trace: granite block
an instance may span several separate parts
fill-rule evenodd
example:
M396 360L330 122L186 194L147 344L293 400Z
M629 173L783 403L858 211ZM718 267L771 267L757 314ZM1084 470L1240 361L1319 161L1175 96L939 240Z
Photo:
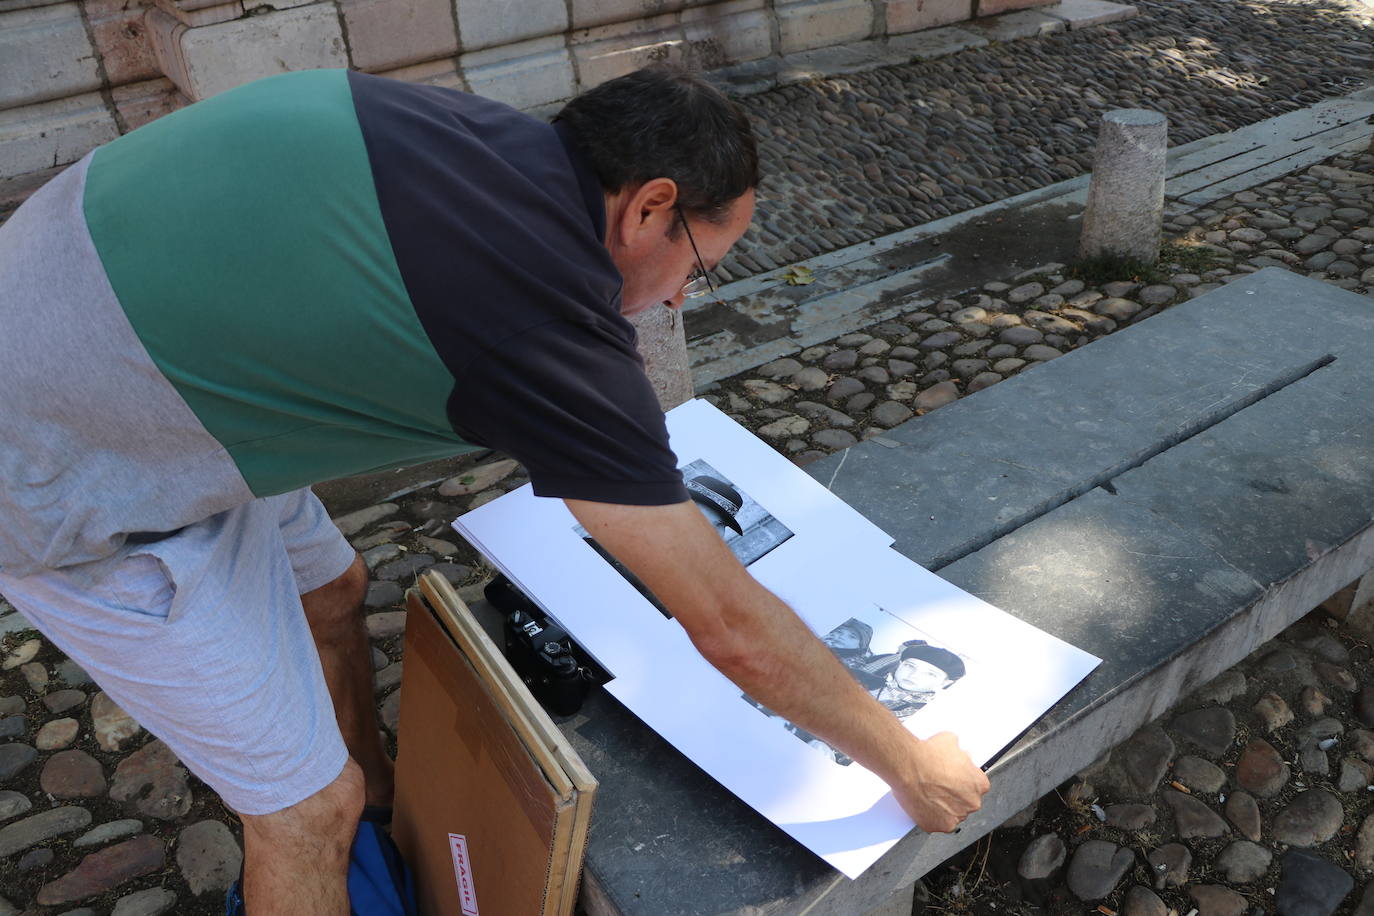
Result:
M994 41L1006 42L1029 37L1063 31L1066 27L1064 20L1035 11L1025 11L1007 13L989 18L979 19L968 23L963 27L973 32L981 34Z
M0 13L0 109L15 108L67 97L98 89L100 85L95 54L82 21L78 3L71 2L10 12Z
M452 55L459 49L450 0L340 0L339 9L346 27L353 66L372 73Z
M150 0L155 7L177 21L189 27L207 26L240 18L245 14L244 0L176 0Z
M190 102L169 79L159 78L116 87L111 92L112 101L122 120L126 130L132 130L185 106Z
M975 16L980 18L989 16L1047 5L1055 0L976 0Z
M886 34L895 35L947 25L972 18L974 0L888 0L886 7Z
M463 54L459 61L464 78L473 92L501 101L523 110L553 105L571 98L575 91L573 70L570 56L562 36L550 36Z
M1063 19L1071 30L1091 27L1132 18L1138 14L1137 8L1128 4L1110 2L1110 0L1062 0L1047 6L1038 7L1038 12Z
M693 65L707 70L764 58L773 53L772 19L761 0L735 0L686 10L681 15L683 36L688 44L688 58Z
M779 52L784 55L831 45L839 45L871 37L874 29L874 15L872 5L866 0L799 0L799 2L780 3L774 8L779 30Z
M710 5L710 0L625 0L570 0L571 28L580 29L619 23L625 23L650 16L675 13L685 8Z
M333 4L319 3L190 29L161 9L150 10L147 21L161 68L187 97L197 101L258 78L284 72L316 68L345 67L349 63L340 25Z
M102 62L109 85L116 86L158 78L162 76L145 29L144 19L149 3L145 0L85 0L84 4L96 50Z
M119 136L116 122L98 91L42 103L0 111L0 178L15 177L73 162L97 146Z
M550 3L543 0L511 0L498 4L483 0L451 0L456 6L456 14L464 51L472 51L514 43L544 36L562 34L568 27L568 11L563 3Z
M585 90L659 60L685 63L686 46L678 17L673 14L642 19L631 22L591 29L579 35L570 48L576 64L581 89Z

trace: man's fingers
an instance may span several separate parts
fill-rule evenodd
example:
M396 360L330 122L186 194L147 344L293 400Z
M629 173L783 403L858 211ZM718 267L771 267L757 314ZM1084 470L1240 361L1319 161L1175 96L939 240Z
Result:
M969 816L981 808L981 800L960 802L949 801L936 806L935 811L928 808L912 816L918 826L927 833L951 833Z
M958 816L947 812L939 815L933 815L925 819L925 823L918 822L918 826L928 833L951 833L966 819L967 815Z
M922 830L928 833L951 833L960 821L946 816L945 818L929 819L924 823L918 823Z
M912 795L905 796L911 802L907 809L919 827L929 833L951 833L970 815L982 808L982 797L991 789L988 777L958 745L957 737L950 733L941 733L923 743L923 748L930 752L922 784L912 788Z

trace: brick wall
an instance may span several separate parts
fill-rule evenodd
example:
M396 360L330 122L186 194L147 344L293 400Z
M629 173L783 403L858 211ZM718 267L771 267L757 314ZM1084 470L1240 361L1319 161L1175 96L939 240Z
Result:
M94 147L170 111L255 78L289 70L344 66L409 80L466 89L536 112L549 111L578 91L656 60L673 60L710 70L948 24L984 14L1037 5L1047 0L404 0L97 0L0 0L0 180L32 175L74 161Z

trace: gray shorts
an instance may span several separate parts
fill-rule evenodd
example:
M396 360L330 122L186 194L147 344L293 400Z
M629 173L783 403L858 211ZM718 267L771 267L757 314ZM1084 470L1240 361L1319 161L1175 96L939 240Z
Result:
M69 570L50 570L19 579L0 574L0 592L61 650L83 667L114 701L173 750L184 764L241 814L267 814L299 802L336 779L348 758L299 596L341 576L357 556L309 489L254 501L219 514L152 543L126 545L115 557Z

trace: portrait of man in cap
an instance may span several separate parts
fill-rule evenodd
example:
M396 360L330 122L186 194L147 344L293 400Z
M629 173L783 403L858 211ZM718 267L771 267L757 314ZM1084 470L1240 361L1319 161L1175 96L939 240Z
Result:
M902 644L898 652L873 659L867 666L875 675L881 671L882 683L875 689L869 689L875 698L901 719L916 713L966 673L966 667L962 658L950 650L929 644L923 640L911 640Z
M968 672L964 657L951 650L917 638L905 638L890 652L875 653L871 648L876 634L874 626L856 617L851 617L821 636L821 640L846 667L860 684L897 718L904 719L915 714ZM848 766L853 760L808 732L789 722L784 727L795 736L841 765ZM749 698L744 698L771 717L777 716ZM919 632L910 627L898 625L903 635Z

